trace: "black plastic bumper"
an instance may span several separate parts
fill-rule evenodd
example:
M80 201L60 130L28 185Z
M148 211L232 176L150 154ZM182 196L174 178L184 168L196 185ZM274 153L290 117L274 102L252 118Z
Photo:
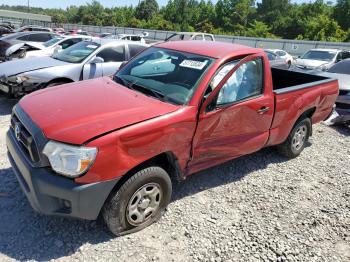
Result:
M84 219L93 220L97 218L102 207L106 199L118 180L81 185L68 178L56 174L48 168L42 168L33 167L21 149L13 133L9 130L6 141L8 149L8 155L15 174L32 207L38 212L49 215L60 215Z

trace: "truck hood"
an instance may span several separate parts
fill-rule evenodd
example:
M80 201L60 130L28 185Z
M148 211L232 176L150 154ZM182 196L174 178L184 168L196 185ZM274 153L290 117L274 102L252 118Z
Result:
M331 62L317 60L305 59L297 59L296 61L296 65L312 69L324 65L330 64Z
M0 76L12 76L17 75L21 73L42 69L50 67L67 65L71 65L68 63L54 59L50 57L30 57L30 58L14 60L13 61L9 61L0 64Z
M97 136L134 124L169 113L176 110L181 107L162 102L154 98L143 95L143 94L129 89L112 81L109 77L104 77L75 83L67 84L38 91L26 96L20 100L19 104L29 116L40 128L47 138L71 144L81 145Z

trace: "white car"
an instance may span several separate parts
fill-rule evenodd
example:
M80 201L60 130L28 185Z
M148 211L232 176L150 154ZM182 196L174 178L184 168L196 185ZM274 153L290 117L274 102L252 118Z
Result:
M285 60L288 65L289 69L293 63L294 59L292 55L291 55L285 51L280 49L266 49L266 50L271 52L278 56L279 57Z
M215 42L215 38L214 35L206 33L196 32L178 32L171 35L167 38L165 39L166 43L168 41L179 41L188 40L211 41Z
M348 58L350 58L350 52L338 49L311 49L299 58L297 59L295 64L297 68L305 70L315 70L313 69L325 71L338 62Z
M52 39L44 43L42 43L30 44L30 46L26 51L26 55L25 53L24 57L33 57L52 56L52 55L61 51L71 46L84 40L91 39L93 38L90 36L78 35L74 35L76 36L60 36Z
M111 34L104 37L102 38L111 39L122 40L138 42L142 44L146 44L146 40L145 39L149 34L148 32L144 32L141 34L123 34L113 35Z

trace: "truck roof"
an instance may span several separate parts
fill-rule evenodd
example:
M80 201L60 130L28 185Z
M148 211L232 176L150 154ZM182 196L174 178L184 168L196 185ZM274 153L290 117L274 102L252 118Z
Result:
M237 55L242 55L253 54L262 52L262 49L253 48L242 45L229 43L220 42L204 41L197 41L194 40L190 41L174 41L159 43L154 46L169 49L201 55L216 58L223 58L229 55L233 56Z

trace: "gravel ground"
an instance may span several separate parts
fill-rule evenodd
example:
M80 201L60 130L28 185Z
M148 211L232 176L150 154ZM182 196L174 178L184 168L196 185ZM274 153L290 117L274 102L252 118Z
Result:
M320 124L314 127L314 135L309 145L300 157L288 161L280 156L272 149L265 149L257 153L235 160L193 176L183 183L175 186L173 200L166 214L159 222L140 232L115 239L100 221L93 222L42 216L34 212L29 205L12 172L6 156L5 135L9 122L11 107L17 101L9 101L0 95L0 261L26 260L91 261L101 260L112 261L350 261L350 130L346 127L331 128Z

